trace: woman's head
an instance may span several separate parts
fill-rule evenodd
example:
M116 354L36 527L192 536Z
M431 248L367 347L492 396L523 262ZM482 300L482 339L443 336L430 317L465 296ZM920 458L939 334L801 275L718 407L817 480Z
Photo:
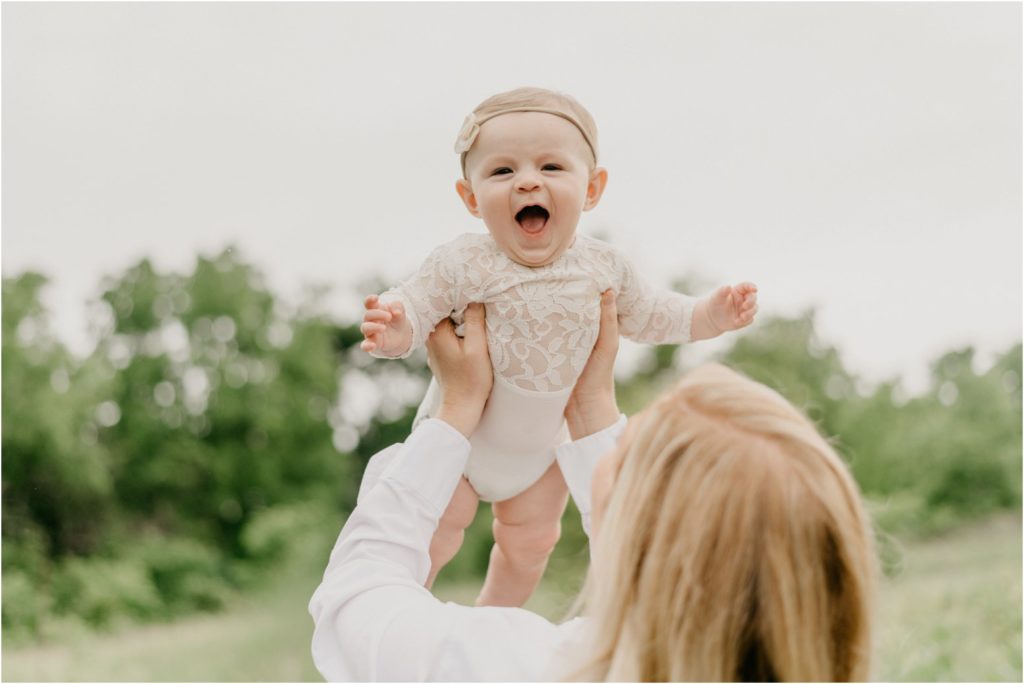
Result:
M595 516L602 509L585 600L596 631L593 659L581 673L586 679L643 680L848 680L868 677L871 603L876 567L870 530L855 483L839 458L806 417L775 392L718 364L697 368L632 420L620 447L603 466L614 471L614 485L604 507L601 492L595 491Z

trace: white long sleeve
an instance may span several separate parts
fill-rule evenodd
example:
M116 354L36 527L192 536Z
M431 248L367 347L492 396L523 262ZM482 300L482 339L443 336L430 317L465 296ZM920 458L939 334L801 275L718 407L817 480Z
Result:
M624 430L627 418L621 414L618 421L610 427L581 439L563 444L556 448L556 458L575 504L581 515L583 528L589 539L592 504L591 499L591 484L593 472L598 460L613 448Z
M390 447L377 454L368 465L358 504L339 535L323 579L308 605L315 624L312 648L314 663L328 681L536 681L550 678L564 647L580 637L580 619L557 626L530 611L512 608L476 608L441 602L422 586L431 567L428 552L431 538L464 469L469 450L468 440L441 420L425 420L404 444ZM602 432L558 454L569 463L567 477L572 495L589 488L593 464L619 436L624 420ZM589 496L576 502L589 521Z

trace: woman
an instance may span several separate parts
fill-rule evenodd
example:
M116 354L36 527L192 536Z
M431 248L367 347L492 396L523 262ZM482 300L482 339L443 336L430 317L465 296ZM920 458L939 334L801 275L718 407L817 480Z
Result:
M804 416L773 391L716 364L698 368L627 423L616 407L612 369L619 342L613 295L604 293L600 336L565 413L572 442L560 448L557 460L592 540L592 562L583 596L585 616L557 626L528 611L514 608L475 608L440 603L423 586L430 568L428 545L461 475L471 435L489 394L491 377L481 308L467 309L465 340L457 339L448 323L438 326L427 347L431 366L442 389L442 408L435 419L422 423L406 443L383 450L368 466L358 504L342 531L321 584L309 604L316 625L312 649L316 665L328 680L737 680L863 680L869 676L871 605L876 569L870 532L855 483L838 457Z

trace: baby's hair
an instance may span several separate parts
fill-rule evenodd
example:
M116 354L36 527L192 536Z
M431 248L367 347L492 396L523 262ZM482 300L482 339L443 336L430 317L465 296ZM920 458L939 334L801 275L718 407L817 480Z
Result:
M565 117L580 129L593 155L593 163L596 167L598 151L597 142L598 137L596 123L587 109L574 98L568 94L537 87L523 87L496 94L483 101L472 111L477 120L485 120L503 112L513 110L536 108L552 110L565 113ZM466 152L462 152L462 163L464 169Z

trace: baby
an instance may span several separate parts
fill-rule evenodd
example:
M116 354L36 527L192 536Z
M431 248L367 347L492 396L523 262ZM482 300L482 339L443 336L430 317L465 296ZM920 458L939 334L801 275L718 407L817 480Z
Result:
M489 97L468 116L454 146L461 159L463 175L455 189L471 215L483 219L488 234L465 234L434 250L414 276L390 291L366 298L362 348L377 357L400 358L421 347L436 324L450 315L458 324L468 303L481 302L485 306L489 351L494 370L493 390L471 442L471 453L464 476L440 522L430 549L432 566L427 587L456 552L481 499L493 502L495 544L478 605L522 605L534 590L560 533L560 520L567 501L567 488L555 460L554 448L567 439L562 411L597 339L601 292L610 289L616 293L620 332L629 339L652 344L682 343L711 338L750 324L757 310L756 287L749 283L721 287L704 300L650 287L620 252L607 243L576 233L580 215L598 204L607 183L607 170L598 167L597 130L591 115L574 99L563 94L537 88L523 88ZM436 414L439 393L433 381L416 417L416 422Z

